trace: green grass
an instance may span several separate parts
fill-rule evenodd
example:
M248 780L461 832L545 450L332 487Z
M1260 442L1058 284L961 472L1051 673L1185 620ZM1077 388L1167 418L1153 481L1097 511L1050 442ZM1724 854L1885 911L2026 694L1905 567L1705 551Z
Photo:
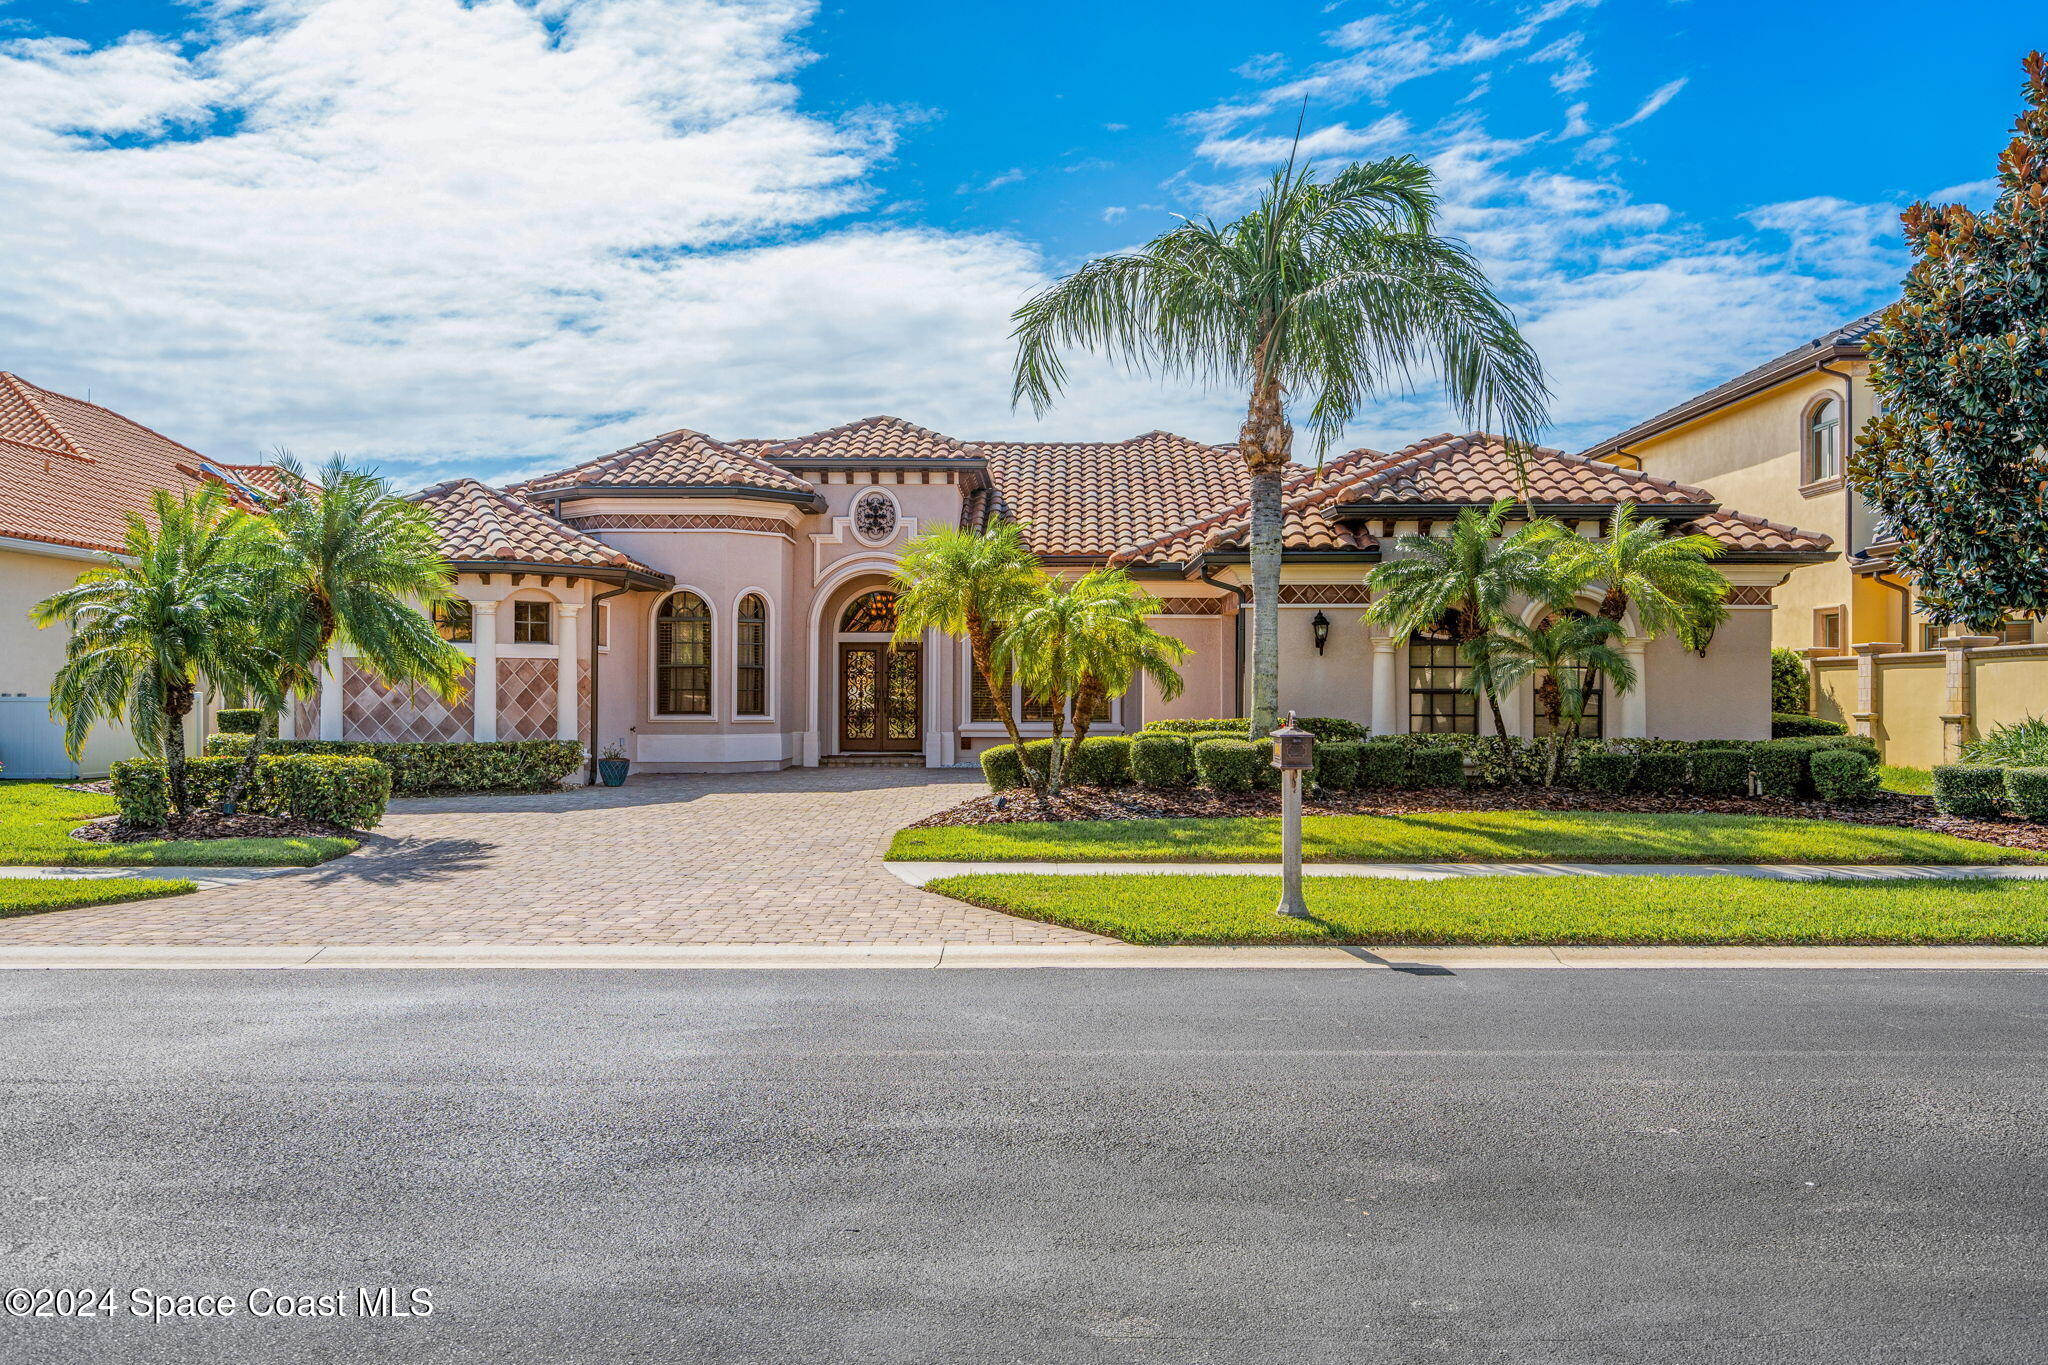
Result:
M1308 816L1303 821L1304 858L1329 862L1481 862L1988 863L2044 861L2040 855L1923 830L1758 816L1514 811L1473 811L1396 815ZM894 861L1254 861L1278 858L1278 818L1181 818L920 828L898 831L887 856Z
M307 866L323 862L358 848L356 840L325 837L249 838L192 841L170 840L115 844L90 843L70 838L70 831L83 823L115 812L115 802L108 796L70 791L50 783L0 782L0 866Z
M1909 795L1931 795L1933 790L1931 769L1886 765L1881 765L1878 770L1881 784L1886 791Z
M1310 878L1304 893L1313 921L1283 920L1274 914L1278 878L1173 874L1090 876L1002 874L953 877L932 883L931 889L974 905L1144 944L1362 943L1367 944L2048 944L2048 882L2007 880L1788 883L1733 877L1482 876L1423 883L1364 877Z
M187 893L197 889L192 881L179 879L74 878L33 879L0 878L0 919L90 905L107 904Z

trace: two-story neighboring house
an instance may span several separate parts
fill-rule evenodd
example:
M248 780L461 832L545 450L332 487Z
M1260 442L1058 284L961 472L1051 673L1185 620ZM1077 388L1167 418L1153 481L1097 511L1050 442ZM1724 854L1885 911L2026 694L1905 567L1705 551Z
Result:
M1924 620L1912 584L1892 570L1890 541L1880 518L1845 486L1844 467L1856 432L1878 409L1865 342L1880 316L1875 311L1588 448L1583 456L1700 487L1773 521L1825 530L1847 551L1840 558L1799 568L1776 594L1773 644L1805 653L1812 664L1815 713L1877 739L1889 763L1919 767L1953 760L1962 742L1993 724L2048 710L2048 624L2014 616L1993 636L1975 636Z

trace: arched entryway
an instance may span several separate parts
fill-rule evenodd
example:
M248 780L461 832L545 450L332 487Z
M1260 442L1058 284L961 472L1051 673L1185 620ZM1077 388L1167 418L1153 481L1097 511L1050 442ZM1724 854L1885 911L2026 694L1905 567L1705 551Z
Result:
M835 632L834 687L839 747L845 753L915 753L924 747L924 705L923 650L918 642L898 643L892 637L897 625L896 594L880 587L855 595L839 613Z

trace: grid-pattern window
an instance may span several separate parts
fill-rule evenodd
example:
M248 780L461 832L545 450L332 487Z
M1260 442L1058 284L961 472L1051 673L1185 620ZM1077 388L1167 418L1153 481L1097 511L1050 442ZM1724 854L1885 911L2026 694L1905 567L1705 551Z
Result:
M736 631L736 714L743 716L767 715L767 678L768 656L766 603L760 595L749 593L739 603Z
M433 620L437 631L444 640L457 643L469 643L473 641L473 610L469 601L458 597L453 597L435 605L433 611Z
M1807 483L1818 483L1836 478L1840 473L1840 404L1830 396L1820 401L1809 412L1804 440Z
M1051 722L1060 709L1051 700L1043 700L1028 695L1024 697L1020 713L1021 719L1028 722Z
M1941 649L1941 641L1948 632L1949 628L1946 624L1931 622L1921 622L1920 627L1920 648L1928 652Z
M971 685L970 717L971 721L993 723L1000 720L993 697L984 680L980 670L970 665ZM1005 688L1009 686L1006 675Z
M671 594L664 602L656 619L656 712L665 715L708 715L711 711L711 617L706 603L693 592L682 591Z
M1819 649L1839 651L1843 646L1843 611L1839 608L1816 611L1814 615L1814 646Z
M1447 631L1414 635L1409 642L1410 732L1477 734L1477 698L1469 689L1470 670L1461 657L1459 645Z
M551 603L536 601L515 601L513 605L513 644L547 644L551 642Z

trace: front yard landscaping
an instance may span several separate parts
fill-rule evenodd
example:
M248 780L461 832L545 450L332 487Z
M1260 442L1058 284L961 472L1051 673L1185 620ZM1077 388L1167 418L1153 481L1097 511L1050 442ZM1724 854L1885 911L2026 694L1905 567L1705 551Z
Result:
M1751 815L1593 811L1459 810L1389 814L1309 815L1303 821L1304 857L1318 862L1577 862L1962 864L2045 861L2045 855L1918 828ZM1280 820L1270 817L1095 820L918 826L898 832L887 855L890 860L982 862L1019 861L1235 862L1277 860Z
M182 894L196 890L193 881L177 879L79 878L27 879L0 878L0 919L44 912Z
M88 842L71 836L74 828L116 814L116 802L111 796L73 790L52 783L0 782L0 866L311 866L358 848L357 840L339 837L311 836L122 842ZM132 900L142 894L166 894L161 891L95 898ZM118 886L163 885L162 883L118 882Z
M1311 878L1304 891L1313 920L1285 920L1274 913L1279 881L1273 876L1129 875L1108 876L976 875L937 880L930 889L972 904L1141 944L1615 945L2048 944L2048 882L2008 880L1774 882L1735 877L1482 876L1423 883L1372 878Z

